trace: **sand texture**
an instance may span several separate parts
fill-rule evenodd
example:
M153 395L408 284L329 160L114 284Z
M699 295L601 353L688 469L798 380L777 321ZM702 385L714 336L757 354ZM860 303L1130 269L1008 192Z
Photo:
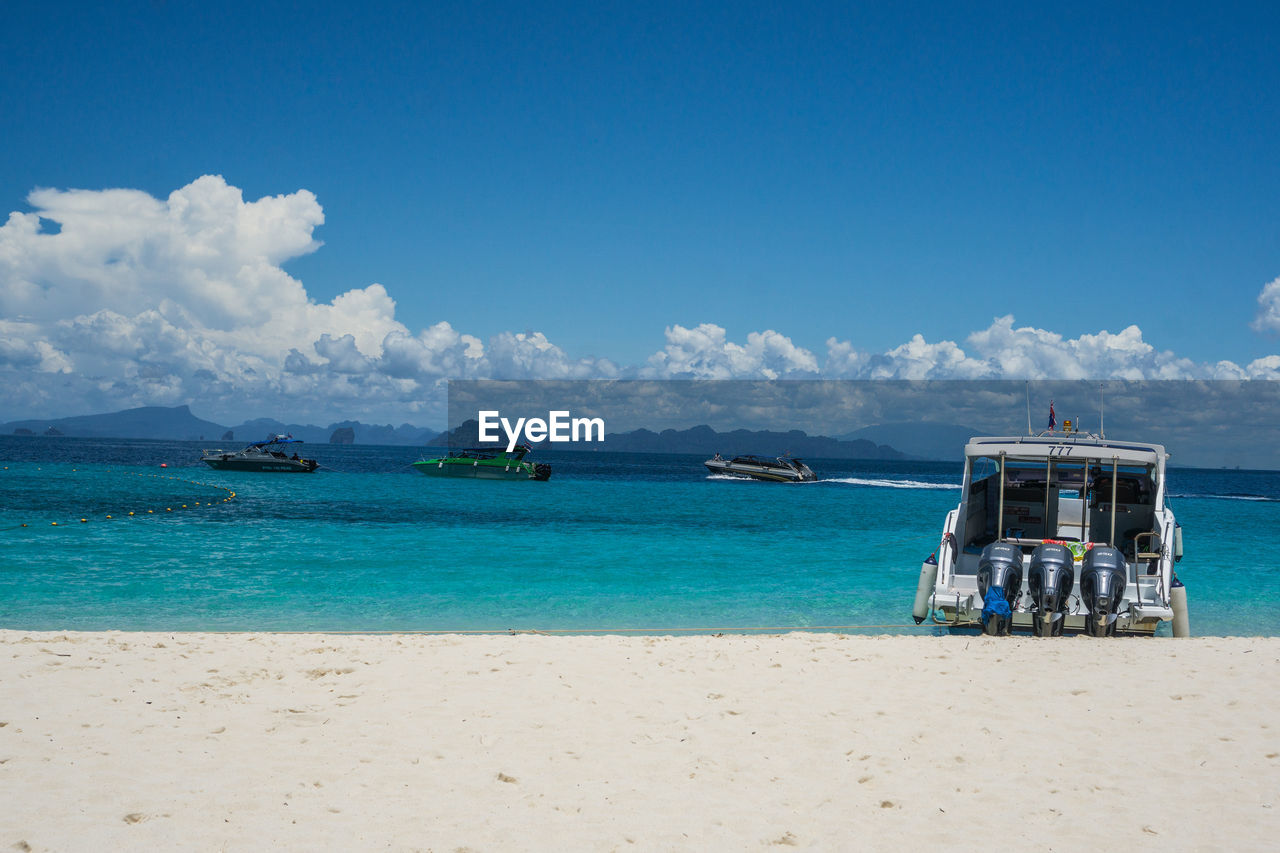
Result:
M615 637L93 633L0 632L0 850L722 850L803 848L822 850L1280 850L1280 638L1154 639L783 636Z

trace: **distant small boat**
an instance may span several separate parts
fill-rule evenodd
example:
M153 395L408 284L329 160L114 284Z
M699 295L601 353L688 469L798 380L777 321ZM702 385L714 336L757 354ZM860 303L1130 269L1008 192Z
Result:
M309 473L314 471L319 464L316 460L301 458L292 446L303 442L286 435L274 435L265 440L251 443L239 451L203 450L201 460L216 470L292 473Z
M712 473L738 477L777 482L791 482L814 481L818 478L815 473L799 459L788 456L769 458L750 455L736 456L730 460L725 460L717 453L714 457L703 464Z
M502 447L481 447L451 451L445 456L421 460L412 464L413 468L428 476L502 480L524 480L547 481L551 474L551 465L544 463L533 463L523 458L532 450L528 444L522 444L509 451Z

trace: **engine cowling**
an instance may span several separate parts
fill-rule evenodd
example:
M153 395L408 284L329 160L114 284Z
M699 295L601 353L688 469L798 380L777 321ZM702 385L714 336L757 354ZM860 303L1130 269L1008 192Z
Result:
M1121 552L1115 548L1103 545L1095 545L1084 557L1080 579L1081 599L1088 612L1086 619L1086 631L1093 636L1114 636L1118 614L1127 584L1127 566Z
M993 542L985 547L981 553L977 575L979 594L983 598L982 623L984 633L991 635L1007 635L1011 632L1013 605L1021 591L1023 571L1023 559L1021 549L1017 546L1002 542Z
M1070 596L1074 587L1074 556L1066 544L1047 542L1036 547L1032 553L1028 570L1028 586L1033 614L1033 633L1037 636L1058 636L1062 634Z

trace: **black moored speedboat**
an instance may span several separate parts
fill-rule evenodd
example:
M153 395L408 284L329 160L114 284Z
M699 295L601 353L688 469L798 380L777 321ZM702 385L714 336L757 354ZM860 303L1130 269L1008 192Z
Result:
M815 473L799 459L787 456L769 458L752 455L741 455L725 461L718 453L703 464L711 473L738 477L777 482L793 482L814 481L818 478Z
M290 445L302 444L301 440L285 435L274 435L263 441L251 443L240 451L203 450L201 460L216 470L294 473L311 473L319 466L315 459L300 458L296 448L291 449Z

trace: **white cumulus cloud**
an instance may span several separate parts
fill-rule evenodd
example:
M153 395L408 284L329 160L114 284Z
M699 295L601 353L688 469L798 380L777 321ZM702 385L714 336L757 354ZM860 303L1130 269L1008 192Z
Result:
M571 357L539 332L502 333L486 344L442 321L415 333L396 318L396 302L381 284L352 288L326 304L312 301L303 284L284 271L281 264L319 248L313 232L325 219L316 197L307 190L250 201L220 176L203 176L161 200L139 190L35 190L27 199L34 212L12 212L0 230L0 377L6 411L60 414L59 406L117 408L134 405L197 402L213 417L258 413L325 418L342 414L331 410L349 404L355 414L381 413L389 419L440 401L445 378L610 377L619 372L608 360ZM59 384L33 381L41 373L62 375Z
M409 413L424 412L438 424L447 379L813 379L1280 379L1280 356L1261 357L1242 367L1231 362L1197 363L1152 345L1136 325L1068 337L1003 316L961 340L928 341L921 333L883 351L860 349L853 341L830 337L822 358L778 330L752 331L736 342L715 322L665 328L663 346L641 365L618 365L607 359L572 355L537 330L503 331L484 341L442 319L415 332L397 318L395 299L378 282L352 288L327 303L315 302L282 265L321 246L314 234L325 218L316 197L307 190L250 200L219 176L206 175L160 199L138 190L36 190L27 197L31 212L11 212L0 228L0 409L15 418L108 411L132 406L194 404L205 417L360 418L400 421ZM1254 329L1280 333L1279 278L1262 288Z
M1235 379L1268 377L1265 360L1254 361L1245 369L1227 360L1205 365L1159 350L1145 341L1139 327L1133 324L1115 332L1104 330L1070 339L1051 331L1030 326L1017 327L1012 315L995 318L989 328L969 334L963 347L953 341L928 342L918 333L907 342L882 353L860 352L849 341L827 340L828 356L822 375L832 378L887 379Z
M676 324L667 328L665 334L667 343L664 349L650 357L647 368L641 374L648 378L680 378L713 379L764 378L815 376L819 370L817 360L811 352L792 343L791 339L773 330L749 333L745 346L728 341L726 329L714 324L704 323L690 329Z
M1280 333L1280 278L1277 278L1264 286L1257 299L1258 305L1258 312L1252 325L1255 330L1262 332L1269 332Z

